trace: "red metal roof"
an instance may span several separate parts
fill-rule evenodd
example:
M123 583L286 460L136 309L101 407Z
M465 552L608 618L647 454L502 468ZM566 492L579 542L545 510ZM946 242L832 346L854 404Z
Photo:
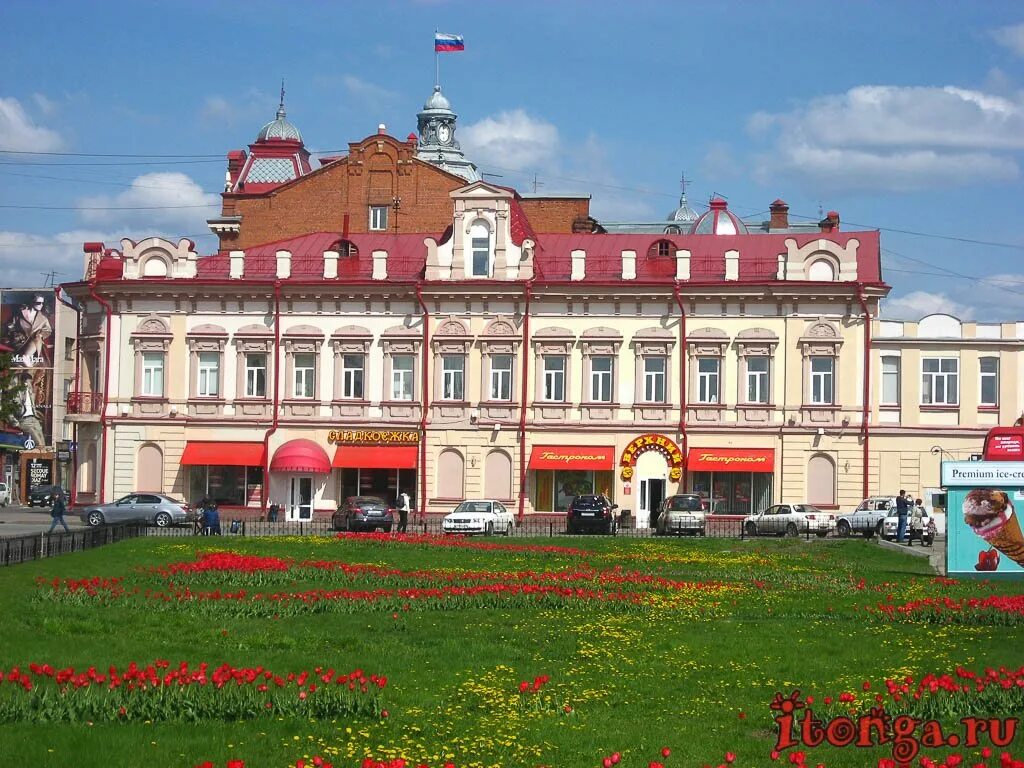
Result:
M286 443L276 450L270 466L270 471L329 474L331 470L330 462L324 450L319 444L307 439L295 439Z
M418 447L414 445L408 446L364 446L344 445L337 448L331 465L336 468L385 469L411 469L416 468L417 464Z
M188 441L180 461L181 465L236 466L262 466L264 461L264 447L262 442L225 442L203 441Z

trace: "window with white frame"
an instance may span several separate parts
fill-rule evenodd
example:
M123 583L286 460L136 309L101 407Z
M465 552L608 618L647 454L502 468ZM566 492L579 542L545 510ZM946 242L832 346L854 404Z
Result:
M882 356L881 361L881 405L895 406L900 404L900 356Z
M142 387L141 396L164 396L164 361L165 357L163 352L142 352Z
M372 231L386 231L388 226L388 206L370 206L369 211L369 229Z
M477 219L470 228L470 236L472 276L477 277L491 277L491 246L490 229L486 222Z
M591 402L612 402L613 357L609 356L593 356L591 360Z
M442 399L460 401L464 400L465 356L461 355L442 355Z
M296 353L293 358L294 380L293 398L313 398L315 390L315 366L316 356L311 353Z
M558 355L544 355L543 360L543 399L552 402L565 402L565 392L566 357Z
M998 406L999 400L998 396L999 382L999 357L983 357L979 359L980 373L980 406Z
M664 403L665 399L667 358L659 356L644 357L643 365L644 371L644 401L651 403Z
M834 405L834 387L835 361L834 357L814 356L810 358L810 380L811 404L818 405Z
M414 393L414 365L415 359L413 355L394 355L392 359L391 396L392 400L401 400L412 401Z
M922 363L922 405L957 405L959 401L959 358L923 358Z
M746 399L747 403L766 404L770 401L769 375L770 365L770 358L766 356L751 356L746 358Z
M245 397L266 397L267 363L267 355L262 353L247 353L245 357Z
M697 402L705 404L717 404L720 399L720 380L721 360L717 357L699 357L698 362L698 385Z
M341 358L342 366L342 397L346 399L364 399L364 356L359 354L343 354Z
M513 357L509 355L491 355L490 360L490 399L497 401L510 401L512 393L513 369Z
M201 397L215 397L219 396L220 362L221 356L219 352L199 352L198 357L198 364L196 394Z

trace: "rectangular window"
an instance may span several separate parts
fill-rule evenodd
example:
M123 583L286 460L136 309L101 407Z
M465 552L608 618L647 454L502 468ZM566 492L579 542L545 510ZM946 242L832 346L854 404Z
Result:
M748 403L765 404L770 403L769 375L770 359L764 355L746 358L747 376L747 390L746 395Z
M392 358L392 379L391 396L393 400L412 400L414 391L414 355L397 355Z
M387 231L388 222L388 206L370 206L369 211L369 229L372 231Z
M245 396L262 398L266 396L267 362L267 355L260 353L247 353L245 359L246 368L245 373Z
M197 385L196 394L201 397L217 397L219 393L219 380L220 352L199 352L198 359Z
M959 358L924 358L922 362L922 404L929 405L957 405L959 393L958 381L959 365Z
M315 389L315 355L311 353L294 354L294 385L293 396L297 398L313 398Z
M164 396L164 352L144 352L142 356L142 396Z
M565 402L565 387L566 358L562 356L543 356L543 399L552 402Z
M64 359L69 361L74 359L75 338L65 337L64 342L65 350L64 355Z
M999 357L981 357L980 362L980 402L981 406L998 406L999 370Z
M608 403L612 402L612 384L613 358L608 356L591 357L591 401Z
M811 393L811 404L820 405L834 405L834 357L810 357Z
M720 368L721 360L716 357L699 357L698 362L698 402L706 404L718 404L720 397Z
M442 360L442 399L460 401L464 400L465 357L460 355L443 355Z
M364 356L356 354L344 354L342 358L342 397L348 399L363 399L364 395L363 383L364 375Z
M895 356L883 356L881 360L881 405L899 405L900 401L900 358Z
M665 403L666 376L666 367L667 361L665 357L646 357L643 362L644 370L644 401L651 403Z
M473 276L478 277L490 277L490 241L489 237L474 237L471 242L472 252L472 260Z
M490 379L491 383L490 392L490 399L498 401L511 401L513 374L513 357L509 355L495 355L490 358Z

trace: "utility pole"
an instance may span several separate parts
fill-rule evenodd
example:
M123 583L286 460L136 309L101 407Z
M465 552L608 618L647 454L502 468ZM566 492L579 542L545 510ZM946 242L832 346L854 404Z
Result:
M539 186L544 186L544 182L539 182L537 174L535 173L532 181L533 193L537 193L537 191Z

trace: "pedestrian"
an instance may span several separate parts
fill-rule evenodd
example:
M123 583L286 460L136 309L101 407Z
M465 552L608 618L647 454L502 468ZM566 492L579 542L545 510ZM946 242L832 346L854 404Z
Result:
M52 533L59 522L62 525L66 534L71 532L64 518L66 510L66 503L62 489L58 488L55 494L51 511L51 516L52 520L48 533Z
M274 501L272 500L269 507L268 514L268 522L274 523L278 521L277 520L280 509L279 505Z
M916 535L924 546L924 520L925 512L922 499L917 498L910 511L910 526L909 541L911 545Z
M211 502L210 507L210 515L209 519L210 527L210 535L222 535L219 513L216 502Z
M398 532L405 533L407 529L408 518L410 510L410 496L404 491L400 491L398 498L398 505L399 519Z
M908 518L910 502L906 495L906 491L901 489L896 499L896 511L898 522L896 539L897 543L906 543Z

